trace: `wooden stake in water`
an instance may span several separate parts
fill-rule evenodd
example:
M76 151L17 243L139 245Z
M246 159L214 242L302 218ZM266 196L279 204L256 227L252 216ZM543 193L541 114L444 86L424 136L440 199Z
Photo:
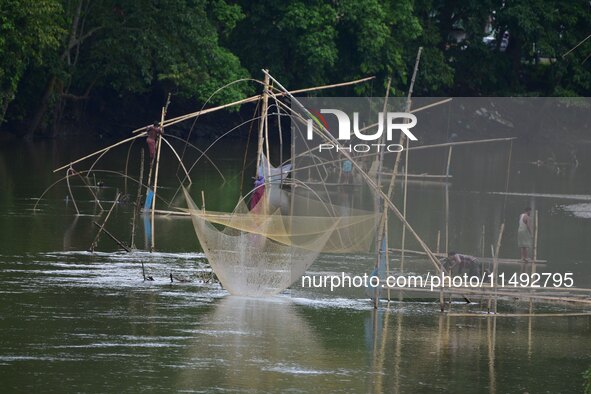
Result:
M98 227L99 227L99 231L102 231L120 246L125 250L128 252L131 252L131 250L124 244L120 241L112 234L105 228L99 224L95 221L93 221L93 224Z
M135 242L135 229L136 219L139 214L140 210L141 194L143 178L144 168L144 150L142 147L140 157L140 171L138 188L137 193L134 210L133 212L131 240L130 244L132 249L136 249ZM143 261L142 264L143 266Z
M386 225L388 212L386 198L384 201L380 201L380 207L383 203L383 210L377 233L377 246L378 258L376 261L376 267L379 271L379 262L380 250L382 246L382 240L386 238L386 244L385 249L388 250L387 239L387 227ZM413 73L410 84L406 104L406 112L410 112L411 104L411 98L423 48L419 47L416 58ZM388 200L392 194L394 187L396 175L401 157L401 153L398 151L395 161L387 194ZM399 145L404 145L406 137L404 133L401 133L399 141ZM377 299L378 293L377 290L374 299L374 308L377 308L378 301ZM404 251L403 249L401 259L401 270L402 268ZM381 191L381 185L378 181L377 186L378 190ZM401 214L404 221L406 221L405 214ZM379 196L378 192L378 202L382 196ZM380 172L378 168L378 177Z
M436 253L440 253L440 241L441 231L439 230L438 229L437 234L436 249Z
M449 184L450 183L446 182L445 187L445 253L447 254L449 251ZM447 162L446 171L446 176L449 177L450 173L450 166L453 146L449 147Z
M505 223L502 223L500 228L499 235L497 241L496 249L493 256L493 275L495 286L494 312L496 315L497 311L497 294L498 285L497 287L498 265L498 257L502 240L504 229Z
M73 176L73 170L71 167L67 170L66 175L66 180L70 196L76 211L76 215L80 215L80 213L79 211L72 192L70 182L69 180L70 176Z
M157 150L156 161L155 165L153 199L152 198L151 215L151 228L152 232L150 253L154 251L155 245L155 230L154 223L155 211L155 207L157 195L158 178L159 170L159 164L161 149L161 137L160 133L157 133L157 140L156 138ZM169 93L166 105L162 108L161 117L160 128L163 129L164 121L168 106L170 102L170 93Z
M268 91L270 80L269 75L265 73L264 81L264 85L262 97L263 102L261 110L261 117L259 125L258 136L257 154L256 169L256 173L255 177L258 176L259 167L261 163L260 162L262 156L265 138L264 139L265 125L267 121L268 99ZM266 160L269 160L268 156ZM264 176L268 174L263 174Z
M99 225L99 229L90 247L90 251L94 253L94 250L97 245L101 232L105 230L105 226L112 212L117 204L120 197L120 193L118 193L112 205L105 218L105 219L101 225Z

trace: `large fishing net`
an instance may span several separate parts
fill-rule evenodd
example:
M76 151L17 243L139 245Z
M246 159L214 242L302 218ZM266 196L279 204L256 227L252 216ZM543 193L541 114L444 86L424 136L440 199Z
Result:
M330 203L322 199L318 193L308 190L300 192L284 190L279 183L269 183L262 197L250 211L243 201L239 202L234 211L230 213L206 211L198 208L186 190L185 195L198 239L213 269L226 289L236 295L259 296L278 294L302 276L321 252L343 253L350 252L367 252L371 247L375 232L376 216L373 212Z

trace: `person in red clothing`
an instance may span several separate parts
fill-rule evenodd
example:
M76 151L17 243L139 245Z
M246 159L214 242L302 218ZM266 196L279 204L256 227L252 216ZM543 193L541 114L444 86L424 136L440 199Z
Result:
M265 191L265 184L264 179L262 176L258 176L255 181L255 187L253 192L252 195L250 203L250 211L254 210L261 199L264 195Z
M147 134L147 139L146 141L148 145L150 157L151 162L154 159L156 147L156 141L158 136L163 134L163 130L157 121L155 121L152 126L148 126L146 130Z

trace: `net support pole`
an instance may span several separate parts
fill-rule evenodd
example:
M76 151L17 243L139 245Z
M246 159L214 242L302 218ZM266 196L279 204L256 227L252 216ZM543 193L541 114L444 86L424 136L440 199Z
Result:
M153 252L155 245L155 230L154 226L155 208L157 193L158 180L159 168L160 155L161 151L161 136L158 132L156 141L157 145L157 151L155 167L154 174L154 189L153 191L154 195L152 200L151 213L151 226L152 232L150 252ZM169 93L166 105L162 109L160 126L161 130L163 129L164 121L168 106L170 102L170 95Z

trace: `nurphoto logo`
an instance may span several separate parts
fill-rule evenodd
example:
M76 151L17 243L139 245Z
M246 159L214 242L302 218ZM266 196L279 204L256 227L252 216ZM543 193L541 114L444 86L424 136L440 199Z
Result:
M318 114L311 114L312 118L307 120L307 140L313 140L314 129L314 123L328 131L328 125L323 115L326 114L334 115L338 123L338 131L337 138L341 144L329 143L323 143L319 145L319 151L336 150L345 150L349 152L369 152L370 150L381 151L383 148L389 152L398 152L404 150L401 144L380 143L362 143L349 145L345 145L351 142L353 136L361 141L383 141L383 134L385 129L386 135L386 142L391 142L394 136L398 136L398 133L394 134L393 130L399 130L403 133L412 141L418 141L417 137L409 130L417 124L417 119L415 115L403 112L379 112L375 132L368 134L363 134L364 129L359 126L359 112L353 112L353 123L345 111L337 109L321 109Z

